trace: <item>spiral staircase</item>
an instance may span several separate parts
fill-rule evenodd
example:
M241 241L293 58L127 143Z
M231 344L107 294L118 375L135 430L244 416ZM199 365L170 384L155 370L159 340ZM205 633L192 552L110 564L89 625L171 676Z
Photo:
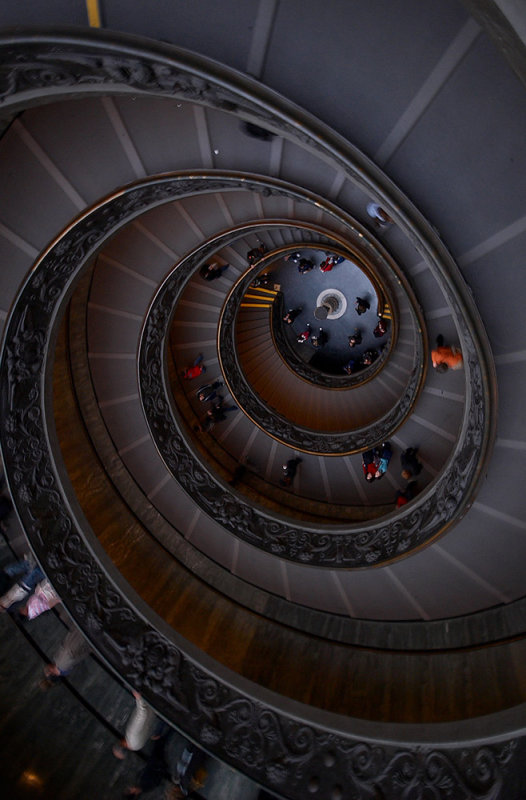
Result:
M101 30L88 30L84 3L48 3L23 17L8 3L0 15L1 79L0 200L2 453L9 485L24 534L74 622L87 636L101 660L187 737L279 798L522 797L526 679L524 460L526 440L520 407L526 351L522 326L526 107L524 87L490 37L492 4L412 2L261 2L195 3L177 11L161 4L152 16L137 4L101 3ZM377 300L392 316L387 345L375 365L357 375L330 375L310 362L282 322L284 283L294 268L285 258L299 249L315 258L334 251L344 259L329 276L353 305L357 274L372 281ZM396 510L399 454L417 445L423 466L415 499ZM205 430L196 388L217 378L231 413ZM388 440L395 452L385 479L367 485L361 473L361 453ZM430 368L430 350L438 333L462 348L465 369L439 374ZM394 223L378 230L365 211L371 199L385 207ZM294 456L303 459L292 487L281 486L282 465ZM199 381L185 381L180 374L201 353L206 370ZM230 266L213 282L202 280L201 267L213 259ZM311 283L313 301L329 277L316 271L300 279ZM506 48L521 66L520 46L498 16L513 45ZM254 266L245 255L262 242L266 249ZM273 272L271 289L258 289L258 275Z

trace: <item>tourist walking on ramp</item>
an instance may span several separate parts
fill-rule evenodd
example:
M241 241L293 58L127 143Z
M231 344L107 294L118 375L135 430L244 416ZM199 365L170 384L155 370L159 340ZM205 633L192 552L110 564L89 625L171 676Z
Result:
M375 479L381 479L386 472L392 456L392 449L390 443L387 442L382 444L381 448L379 450L377 458L375 460L376 471L375 475Z
M446 346L444 343L444 338L440 333L436 340L436 349L431 351L432 366L439 372L445 372L449 369L456 370L461 369L463 365L463 357L460 349L455 346Z
M283 472L283 476L280 480L280 485L287 487L292 485L295 476L297 471L298 465L302 462L301 458L295 457L297 458L290 459L284 464L282 468Z
M203 355L200 353L191 366L187 366L181 373L183 379L190 380L194 379L198 377L204 372L206 371L206 367L203 363Z
M417 456L418 449L414 447L409 447L400 456L400 460L402 468L402 476L405 480L409 480L413 477L419 475L422 470L422 465L418 459Z
M144 700L141 694L133 689L132 693L135 699L135 707L130 716L127 723L124 736L117 745L113 746L113 753L116 758L120 759L124 759L127 751L137 751L143 748L152 735L155 727L157 718L154 711Z

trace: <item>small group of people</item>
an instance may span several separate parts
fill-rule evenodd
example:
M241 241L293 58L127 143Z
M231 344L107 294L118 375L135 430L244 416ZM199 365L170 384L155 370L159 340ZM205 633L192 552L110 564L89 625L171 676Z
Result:
M381 338L388 332L388 321L379 316L378 322L373 331L374 338ZM356 328L353 334L349 335L348 340L349 347L353 348L361 344L363 340L362 331L358 328Z
M297 265L298 272L303 275L315 268L314 267L315 265L314 260L305 258L301 258Z
M304 257L300 251L296 251L287 255L284 260L291 263L296 264L299 273L304 274L312 270L316 265L313 259ZM345 258L330 252L325 252L325 258L320 262L319 266L320 272L330 272L334 267L343 262Z
M310 341L311 345L316 348L322 347L328 342L328 335L321 326L319 328L317 333L313 333L311 329L310 323L307 323L306 329L299 334L296 341L301 344Z
M117 759L123 759L128 751L139 751L152 741L152 747L135 784L126 791L125 797L136 797L168 782L168 798L196 798L195 792L204 786L208 774L204 766L205 754L187 742L174 768L169 762L165 749L168 738L175 732L165 722L161 721L139 692L133 691L135 706L128 720L123 738L113 748L113 753ZM33 555L29 551L24 556L5 565L0 572L0 585L4 591L14 577L16 582L0 597L0 610L32 619L57 605L60 601ZM43 675L38 684L39 689L46 692L64 681L79 664L90 656L92 651L88 641L78 628L71 627L49 661L44 665Z
M207 410L204 418L201 424L201 429L207 432L211 430L216 423L226 420L226 414L231 411L237 410L237 405L225 406L224 399L217 391L224 386L223 382L219 379L215 379L214 381L200 387L196 392L196 398L201 403L210 403L211 407Z
M238 410L237 404L225 405L224 399L217 391L225 384L218 378L213 381L198 388L195 394L197 400L201 403L210 403L211 407L207 410L204 418L201 424L193 426L197 433L204 431L209 432L215 424L226 420L226 414L232 411ZM203 354L199 354L192 364L186 367L181 373L182 379L192 380L200 376L206 371L206 367L203 362Z
M375 348L368 348L361 356L352 358L344 365L343 370L350 375L360 371L372 365L378 358L380 354L379 350ZM378 322L373 332L374 338L381 338L388 332L388 321L379 316ZM348 343L350 348L353 349L361 344L363 340L362 329L356 328L352 334L348 336ZM357 298L357 304L365 302L362 298ZM380 349L381 350L385 347L385 343Z
M387 471L392 455L392 448L389 442L385 442L381 446L365 451L362 455L362 467L365 479L368 482L381 479Z
M350 375L355 374L372 365L378 358L380 354L378 350L374 348L368 348L360 357L352 358L343 367L344 372Z
M395 496L396 508L399 508L411 501L416 495L418 491L417 481L415 479L424 468L418 457L418 447L409 447L399 456L402 469L401 476L406 483L402 489L398 489ZM390 442L385 442L381 446L365 451L362 455L362 467L365 480L369 483L382 478L386 473L393 454Z
M424 468L418 457L418 447L409 447L400 454L400 463L402 467L401 476L406 483L403 489L397 491L395 500L397 508L404 505L414 498L417 492L417 483L415 479ZM386 473L393 455L392 446L388 441L379 446L365 451L362 455L362 467L365 480L369 483L382 478Z
M334 254L330 253L326 253L326 258L320 263L319 268L321 272L328 272L332 270L336 266L341 263L345 260L343 256L338 256Z
M397 509L414 498L418 490L416 479L424 467L418 457L418 447L409 447L400 454L401 476L406 483L402 489L397 490L395 500ZM362 468L365 480L369 483L382 479L389 467L393 454L393 449L391 443L387 441L362 453ZM282 466L282 476L279 481L280 486L291 487L302 459L297 456L286 461Z
M312 259L304 257L301 252L297 251L287 255L284 260L291 263L296 265L299 273L303 275L315 268L315 263Z
M0 612L9 612L21 621L32 620L60 604L60 599L31 553L27 552L21 559L17 559L4 566L1 575L1 581L4 588L14 579L16 580L0 598ZM74 668L90 654L90 646L81 632L76 628L72 627L58 647L51 661L44 666L44 673L38 687L43 691L50 689L69 675Z

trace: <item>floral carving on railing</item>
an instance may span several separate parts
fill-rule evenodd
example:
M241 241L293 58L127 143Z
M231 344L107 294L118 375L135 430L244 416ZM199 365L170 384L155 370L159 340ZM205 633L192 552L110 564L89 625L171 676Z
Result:
M347 732L330 732L340 724L338 717L314 722L312 709L295 704L291 712L276 710L281 699L263 691L259 700L235 687L236 676L213 677L181 641L159 634L142 610L140 614L96 555L90 530L62 472L53 436L49 367L54 327L77 275L106 239L121 226L152 206L197 190L195 181L165 179L128 189L85 215L46 251L29 276L8 318L0 369L1 438L7 476L17 512L35 552L68 609L106 660L161 712L216 755L289 800L302 800L311 793L337 800L353 795L362 800L383 796L399 800L417 792L439 797L445 786L453 797L497 800L507 771L513 764L515 742L453 750L415 744L402 747L374 745ZM220 513L225 523L234 520L238 536L246 525L247 537L278 554L328 566L351 566L382 562L430 539L462 513L470 501L485 464L494 431L494 378L472 302L459 280L453 277L445 289L462 337L468 394L460 439L440 478L406 511L387 523L363 530L322 532L295 529L259 514L232 496L220 500L225 490L190 454L168 414L163 427L155 419L152 428L169 434L171 454L177 468L189 468L211 514ZM158 55L147 54L130 38L124 53L107 37L10 36L1 44L0 103L11 112L43 96L63 97L96 90L139 91L182 97L258 118L339 159L306 131L272 113L264 103L245 95L256 88L251 83L236 91L231 73L221 68L205 73L201 60L184 67L160 47ZM446 261L445 267L418 238L415 226L411 235L438 272L448 273L447 255L430 230L426 232L436 250ZM364 159L357 167L341 156L342 167L362 185ZM190 272L217 247L211 241L187 267ZM147 347L163 347L153 331ZM186 280L185 268L175 272L173 280ZM204 191L225 186L210 179ZM164 391L160 408L167 409Z
M236 351L235 328L239 306L254 277L251 270L237 285L229 297L221 316L219 340L220 361L232 395L246 414L267 433L287 445L300 450L316 454L341 455L359 451L376 445L388 439L408 415L421 386L424 373L424 347L421 336L415 336L413 365L406 384L401 390L390 411L368 425L339 433L318 432L295 424L269 407L252 388L239 363ZM345 385L340 379L329 379L327 388ZM169 287L162 288L154 302L154 309L163 291L170 291ZM303 364L305 372L312 378L312 370ZM258 265L257 270L264 268L264 258ZM376 374L376 365L372 365L372 374ZM348 380L349 388L357 385ZM172 305L176 302L176 297L171 297ZM156 322L160 323L160 318L156 313ZM271 253L267 260L273 258Z
M287 330L282 320L284 310L282 297L278 296L272 307L272 335L278 351L293 370L298 376L316 385L326 388L347 388L361 385L369 380L381 370L387 361L391 352L392 340L389 341L389 345L382 349L378 357L371 366L350 375L334 375L323 372L318 368L313 368L309 361L303 361L291 345L291 339L296 342L296 336L293 331Z

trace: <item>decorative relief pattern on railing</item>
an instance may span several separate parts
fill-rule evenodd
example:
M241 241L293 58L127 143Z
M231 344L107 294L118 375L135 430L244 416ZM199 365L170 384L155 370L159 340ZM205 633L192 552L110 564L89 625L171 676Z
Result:
M463 431L448 467L431 486L404 510L382 524L358 525L345 530L328 527L323 531L284 522L258 510L220 484L199 460L187 444L174 418L162 377L164 341L177 296L188 277L221 244L222 238L218 237L197 250L174 271L159 291L144 329L140 358L141 393L149 425L159 450L169 469L202 508L224 527L252 544L284 558L304 563L337 567L359 567L389 561L419 546L440 532L452 521L467 502L470 484L479 469L480 426L485 414L485 399L480 366L466 325L464 351L470 375L469 412L466 416ZM193 191L207 191L224 188L226 178L165 178L134 186L96 209L77 223L48 251L31 277L30 284L34 287L24 315L51 314L46 324L50 324L54 301L58 302L73 274L109 233L147 208ZM258 182L230 178L230 185L262 190ZM8 360L13 361L18 339L11 340L11 325L7 334ZM24 330L24 346L28 347L31 339L28 330ZM11 414L21 414L24 403L12 408ZM250 282L252 276L248 275L240 282ZM376 431L369 431L370 441L375 437ZM42 297L50 298L42 308ZM23 308L21 297L17 308ZM20 443L21 451L28 446Z
M452 797L496 800L513 757L515 743L458 750L412 745L412 749L373 745L348 734L328 731L328 725L312 722L312 710L296 705L292 713L274 710L280 699L270 695L258 700L234 688L235 676L213 677L188 654L189 648L162 636L134 607L95 556L91 533L57 465L47 430L53 430L47 361L55 318L66 301L71 284L85 263L117 228L150 207L195 190L195 182L160 182L127 190L81 219L46 252L30 275L8 319L0 369L1 435L7 475L20 519L34 549L65 604L97 648L119 673L183 730L221 758L291 800L315 794L336 800L351 796L367 799L374 797L444 796L445 786ZM311 563L348 566L378 563L402 553L436 535L466 508L485 464L495 427L491 408L495 390L489 350L467 291L455 272L445 289L455 314L465 358L468 395L461 437L443 475L406 513L383 525L351 532L323 533L290 529L280 523L263 517L230 496L194 461L193 476L212 512L221 507L221 519L241 535L244 528L272 552ZM200 58L184 67L172 61L160 45L158 57L144 53L131 38L124 53L107 37L18 37L12 34L1 47L0 102L11 111L47 95L55 98L95 91L140 91L182 97L258 118L331 156L361 185L374 185L375 177L364 177L364 157L355 165L301 130L271 112L264 102L246 99L245 93L256 88L248 82L236 91L232 72L215 66L215 78L205 72ZM450 265L437 237L425 230L432 244L424 244L418 233L418 222L407 221L407 233L434 266L435 273L447 274ZM164 431L171 437L167 445L178 468L183 467L188 451L166 416ZM198 255L203 259L217 247L213 242ZM330 727L340 724L333 716Z
M236 513L229 521L236 533L286 558L299 559L307 563L348 566L380 563L406 553L439 533L469 504L469 488L481 475L481 459L487 456L488 447L494 433L494 417L490 413L489 396L495 392L487 374L483 377L478 345L468 324L462 325L470 299L465 289L462 302L458 300L461 278L450 276L444 288L462 332L469 400L466 406L462 434L445 470L435 483L394 520L381 525L346 532L301 530L267 518L242 504L232 495L230 500ZM0 71L0 101L16 108L17 92L26 103L28 95L41 88L43 94L61 93L108 85L115 91L117 86L185 97L235 112L242 109L272 120L274 126L290 129L297 139L327 153L345 166L346 174L364 186L363 156L348 148L360 165L359 175L350 158L347 162L329 146L325 147L305 131L283 122L284 110L273 113L265 104L269 99L263 89L264 100L245 97L242 79L240 88L234 86L232 72L219 70L215 78L198 74L199 70L161 55L157 58L139 51L134 55L120 53L100 39L71 43L65 36L61 43L41 37L16 43L12 37L2 48L3 61ZM67 236L77 236L84 227L86 242L79 243L80 256L89 254L89 244L102 241L106 232L153 205L196 190L195 181L189 179L177 183L177 191L168 180L133 189L94 211L87 220L82 220ZM196 484L212 514L216 515L220 497L224 503L223 489L209 476L202 487ZM419 238L416 228L409 226L415 245L428 254L436 272L441 271L435 251L440 252L440 242L434 241L432 249ZM184 451L175 429L169 456ZM209 179L202 184L204 192L218 189L225 184ZM239 180L239 186L261 191L260 184ZM203 466L196 462L193 471L197 477L204 475ZM43 261L37 274L43 282L46 265ZM71 260L77 265L81 259L76 253ZM252 525L244 528L246 518L252 519ZM67 245L63 242L58 246L67 251ZM480 326L476 335L484 337Z
M219 342L220 361L232 395L248 416L267 433L287 445L296 449L316 454L341 455L359 451L376 445L386 440L398 428L409 413L420 388L424 372L424 347L421 336L415 336L413 367L405 387L400 390L400 395L389 412L369 425L340 433L318 432L296 425L266 405L250 385L239 364L236 352L235 323L239 305L253 278L253 270L238 283L228 300L221 316ZM170 290L163 287L154 302L154 310L162 292ZM171 297L172 307L176 301L176 297ZM256 269L262 269L263 260ZM156 322L161 321L156 314Z
M334 389L348 388L358 386L368 381L383 368L391 352L391 340L371 366L351 375L342 374L341 376L325 373L311 366L309 362L303 361L295 351L287 334L291 334L283 323L282 319L284 310L282 297L278 297L273 304L271 321L273 338L279 353L299 377L323 388Z
M109 579L84 542L76 520L65 501L47 441L46 398L41 391L54 312L64 298L74 272L122 216L133 214L146 200L136 190L85 218L49 251L30 278L10 318L1 369L3 442L10 483L22 521L38 556L63 599L103 655L118 669L122 676L171 718L184 719L184 730L222 758L288 798L299 798L322 790L325 797L344 798L352 786L355 796L366 798L377 789L396 799L415 789L433 791L446 782L461 797L496 798L515 747L513 742L498 746L462 750L460 754L423 746L413 751L371 745L300 722L236 691L231 685L209 675L180 649L153 629L133 609ZM219 503L218 490L194 463L191 476L215 506L216 521L249 527L254 521L249 510L227 500ZM477 437L472 431L443 494L443 504L454 509L476 458ZM313 556L313 542L304 533L289 531L288 553ZM184 460L185 443L174 438L161 401L169 443L183 473L192 465ZM327 553L328 542L333 539L333 553L345 551L345 536L324 536L314 541L319 553ZM170 279L178 284L195 265L189 263L186 270L175 271ZM479 413L482 409L481 386L473 386ZM279 543L280 533L270 525L265 534ZM359 535L357 547L370 554L364 535Z
M345 530L328 527L323 531L284 522L258 510L220 484L189 448L175 420L163 379L164 343L175 301L185 282L196 268L230 236L231 231L198 249L171 274L157 294L144 329L140 358L141 391L147 419L158 448L169 469L204 510L236 535L255 545L284 558L305 563L335 567L356 567L377 564L400 556L435 536L451 522L467 502L469 486L479 467L480 426L485 414L485 400L480 365L470 344L469 330L465 324L464 352L470 375L469 409L461 436L448 467L428 490L394 518L382 524L358 525ZM48 314L47 324L51 325L54 303L59 301L75 271L112 231L149 207L193 191L207 191L224 188L226 178L198 179L164 177L129 189L86 215L49 250L31 276L26 292L33 286L29 302L23 312L28 320ZM7 336L7 363L23 364L17 345L32 346L33 336L28 328L12 340L9 326ZM262 190L258 183L231 178L229 184ZM24 404L21 399L4 419L21 414ZM34 324L36 343L47 333ZM25 441L19 445L22 453L28 447ZM252 276L248 275L239 283L250 282ZM23 297L16 308L23 309ZM376 433L369 431L370 441Z
M68 507L47 442L47 404L42 388L54 311L64 297L73 272L99 239L87 217L66 240L56 245L31 276L10 318L6 345L1 365L2 436L10 482L21 518L37 554L63 600L103 656L162 713L177 722L190 735L221 758L287 798L302 798L317 791L323 797L345 798L351 789L357 798L369 798L372 791L400 800L415 790L432 792L445 785L455 788L455 797L496 799L515 748L515 741L491 747L465 748L460 752L422 746L415 749L376 746L296 718L236 690L231 682L210 675L181 648L152 628L112 583L80 533L79 521ZM225 523L235 509L224 504L219 522ZM98 225L112 218L102 214ZM302 541L295 542L301 552Z

